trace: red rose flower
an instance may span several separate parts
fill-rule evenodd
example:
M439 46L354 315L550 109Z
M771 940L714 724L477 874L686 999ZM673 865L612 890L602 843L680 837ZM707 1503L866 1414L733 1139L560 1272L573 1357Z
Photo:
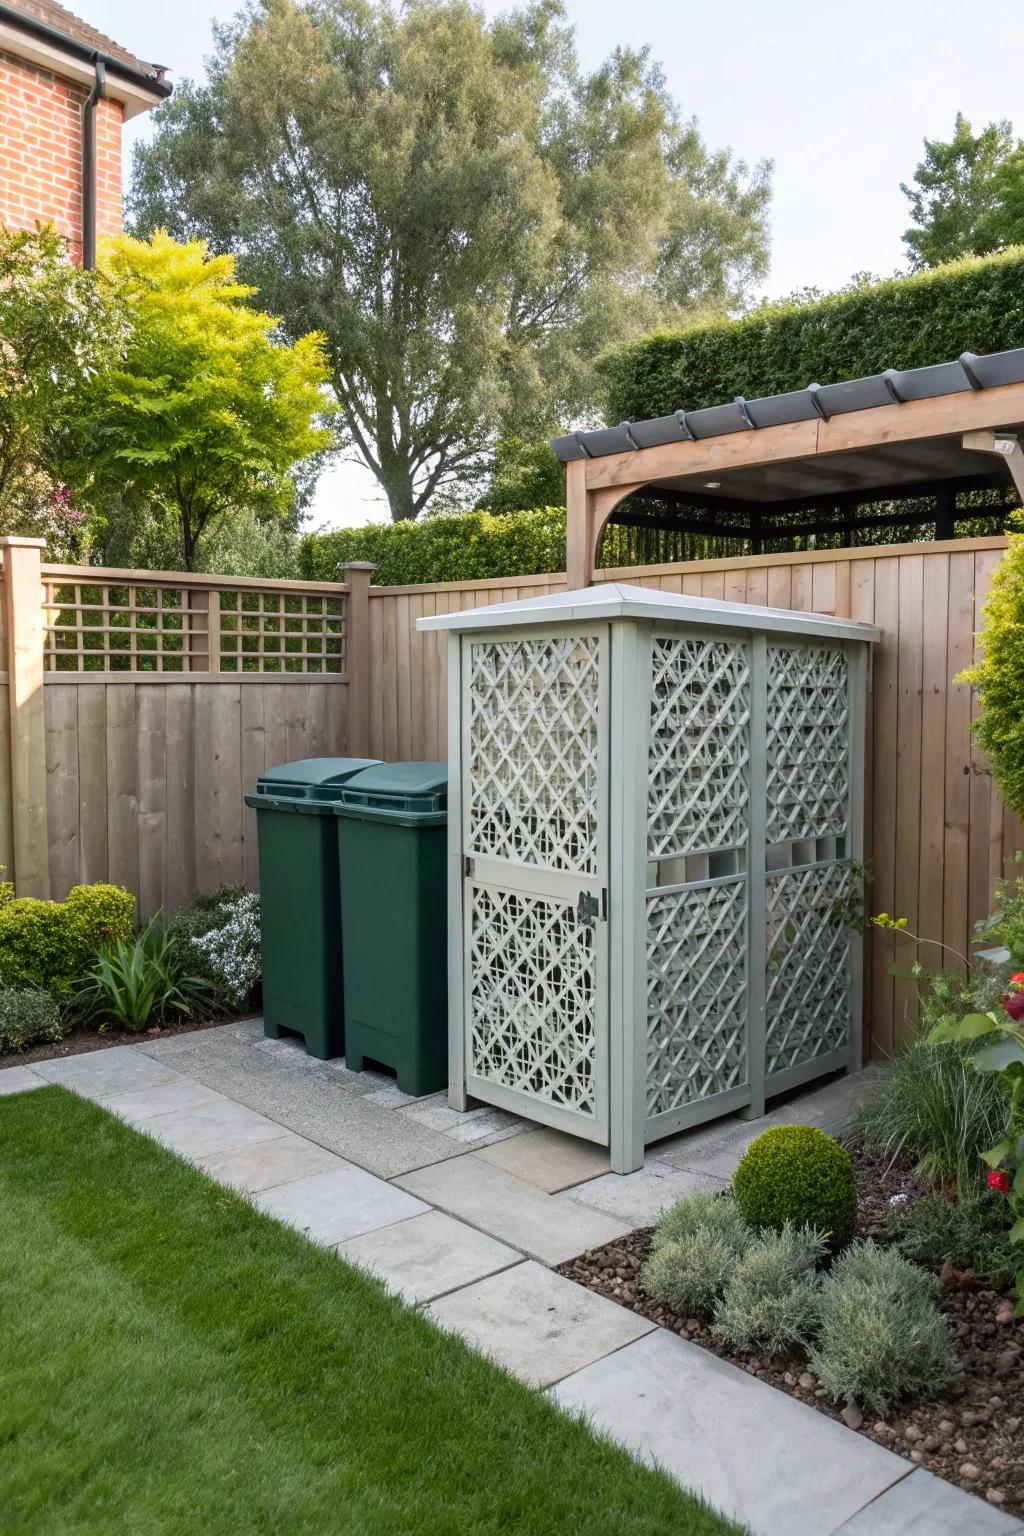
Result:
M1001 1002L1004 1009L1013 1020L1018 1021L1024 1018L1024 990L1014 990L1002 998ZM1013 983L1024 982L1024 973L1018 973L1011 979Z
M989 1186L1005 1194L1009 1194L1012 1186L1009 1174L1002 1170L994 1169L987 1174L987 1182Z

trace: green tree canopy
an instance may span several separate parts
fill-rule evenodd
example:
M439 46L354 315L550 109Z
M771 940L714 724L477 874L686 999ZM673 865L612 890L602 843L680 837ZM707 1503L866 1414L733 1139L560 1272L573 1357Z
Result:
M592 74L581 69L560 0L536 0L491 22L465 0L411 0L399 10L365 0L252 0L232 25L219 30L206 84L184 84L157 113L154 142L137 148L129 207L137 233L165 225L180 238L206 237L215 251L231 252L294 337L312 329L324 333L344 442L378 476L396 520L417 516L435 493L477 481L497 435L536 437L568 415L594 410L594 356L608 341L636 335L656 322L736 305L767 266L768 165L753 169L704 149L695 123L681 120L658 68L643 51L618 50Z
M912 185L900 184L909 201L913 225L903 234L914 268L931 267L969 255L985 255L1024 241L1024 150L1014 139L1010 121L991 122L976 135L964 115L958 112L951 141L924 140L924 159L918 164Z
M109 242L101 252L100 267L107 304L123 316L125 343L92 378L80 404L75 470L98 509L109 503L140 516L162 515L177 524L183 568L194 569L199 542L231 517L286 517L295 505L295 466L327 445L331 436L316 420L325 407L326 371L320 337L308 333L289 346L275 340L276 320L247 304L254 290L236 280L232 255L209 257L202 241L180 244L161 231L145 242L125 236Z
M121 339L116 318L104 305L94 274L81 271L69 261L65 242L50 226L36 232L12 232L0 227L0 532L47 538L52 559L80 553L84 514L61 482L61 471L82 390Z

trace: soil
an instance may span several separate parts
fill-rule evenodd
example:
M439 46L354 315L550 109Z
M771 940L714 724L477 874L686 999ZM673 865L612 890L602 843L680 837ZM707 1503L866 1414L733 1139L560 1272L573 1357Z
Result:
M668 1328L954 1484L1019 1517L1024 1517L1024 1322L1014 1318L1012 1300L974 1284L970 1276L953 1270L944 1274L944 1310L952 1332L959 1369L952 1386L936 1401L890 1412L884 1420L832 1400L811 1374L803 1355L768 1357L733 1352L716 1339L705 1322L685 1317L645 1296L638 1277L649 1252L652 1228L642 1228L605 1247L589 1251L559 1267L562 1274ZM892 1195L919 1196L924 1190L908 1173L857 1154L860 1187L858 1231L866 1236L878 1234Z
M34 1045L20 1052L0 1053L0 1070L9 1066L30 1066L35 1062L66 1057L147 1040L151 1041L217 1027L253 1015L244 1014L230 1017L223 1016L201 1021L189 1020L172 1025L136 1032L107 1028L101 1031L97 1028L76 1030L60 1041Z

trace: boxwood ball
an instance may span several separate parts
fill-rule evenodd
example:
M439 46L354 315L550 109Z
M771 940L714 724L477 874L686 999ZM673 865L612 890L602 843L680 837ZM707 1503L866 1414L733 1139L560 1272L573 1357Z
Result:
M744 1218L754 1227L780 1229L785 1222L809 1226L826 1235L834 1251L848 1242L854 1231L857 1203L856 1172L848 1152L833 1138L815 1127L794 1125L771 1128L753 1141L740 1162L733 1180L736 1199Z

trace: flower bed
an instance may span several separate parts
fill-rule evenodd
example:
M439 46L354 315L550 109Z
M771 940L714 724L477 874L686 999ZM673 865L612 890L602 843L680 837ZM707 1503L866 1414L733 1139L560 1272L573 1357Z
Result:
M687 1317L645 1294L639 1277L651 1251L652 1228L645 1228L560 1266L561 1273L692 1341L955 1484L1018 1516L1024 1517L1024 1324L1013 1317L1013 1302L946 1266L942 1309L952 1332L957 1368L953 1383L932 1402L909 1404L882 1417L833 1401L808 1369L804 1354L770 1356L728 1349L703 1320ZM893 1198L920 1199L925 1187L912 1174L859 1153L855 1156L859 1178L857 1230L862 1237L880 1237Z

